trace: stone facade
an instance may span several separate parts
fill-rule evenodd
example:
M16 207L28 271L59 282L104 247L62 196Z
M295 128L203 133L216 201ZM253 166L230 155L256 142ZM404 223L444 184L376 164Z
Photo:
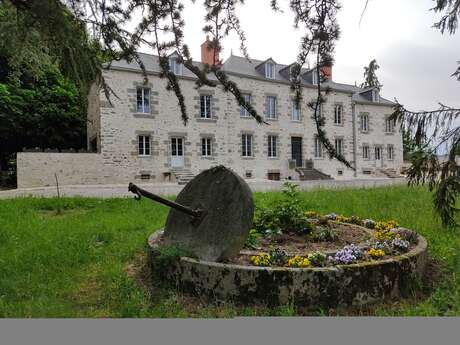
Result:
M202 87L196 90L194 78L178 75L188 111L189 121L186 126L182 123L178 102L173 93L165 89L165 80L159 78L157 73L149 73L147 83L143 83L144 75L129 68L112 67L106 74L107 82L119 98L113 98L111 106L101 94L100 123L100 134L91 133L92 138L100 136L99 148L104 165L117 172L116 180L123 183L150 173L150 181L164 181L171 169L171 137L183 138L184 168L190 170L195 174L210 167L220 164L230 167L242 176L263 179L267 178L269 173L279 173L281 179L298 179L298 173L288 165L292 158L291 137L301 138L303 162L312 159L315 168L337 179L344 178L364 177L375 174L377 170L390 168L399 171L403 161L402 138L397 127L393 133L385 133L385 120L392 112L392 105L388 103L357 102L353 100L354 92L334 90L327 95L327 102L321 107L326 120L325 130L332 143L337 139L342 139L344 156L357 167L356 172L329 158L324 149L321 157L315 157L315 136L316 130L312 111L307 104L316 98L316 87L305 87L301 107L300 121L292 120L293 95L289 83L246 76L227 72L243 92L251 95L251 103L261 114L265 114L267 95L276 97L276 118L266 120L268 124L258 124L253 118L240 116L240 108L230 93L226 93L220 88ZM150 114L140 114L136 112L136 87L146 87L150 89ZM200 95L212 95L212 115L208 120L200 117ZM150 156L138 156L138 135L150 135L151 151ZM252 154L246 158L242 154L242 136L246 134L252 135ZM212 156L201 156L201 141L204 137L212 139ZM277 157L268 157L268 135L277 137ZM334 125L334 110L336 105L342 105L342 124ZM368 114L369 128L366 133L360 130L361 114ZM363 158L363 145L368 147L369 158ZM388 159L388 145L393 148L393 159ZM380 147L380 160L375 157L375 147Z
M42 165L43 155L24 155L18 161L18 187L27 187L48 185L50 181L38 181L35 175L27 177L40 166L44 175L54 177L54 171L75 171L68 184L107 184L135 182L155 182L174 181L171 165L179 165L195 174L214 166L222 164L231 168L243 178L256 179L276 178L298 180L300 175L293 166L292 138L300 142L302 165L312 159L314 168L336 179L365 178L379 175L379 169L395 169L398 173L403 163L402 136L397 127L393 133L385 133L385 118L392 113L392 103L383 99L379 102L372 102L364 97L368 91L352 86L329 81L323 85L330 87L326 103L322 107L322 113L326 120L325 128L329 139L334 145L335 139L341 139L344 156L356 167L355 171L328 157L324 149L321 157L315 157L315 139L316 129L309 103L316 99L316 86L305 82L299 120L293 120L293 96L289 81L283 77L288 66L276 65L276 79L267 79L259 73L261 63L254 60L250 63L239 57L231 56L223 65L230 79L235 81L243 92L251 96L251 103L259 113L266 117L267 97L276 97L275 117L271 119L265 118L268 124L259 124L251 117L241 116L241 111L232 94L224 92L220 86L196 88L194 75L184 67L178 76L187 107L189 119L187 126L182 122L179 105L174 93L166 90L166 81L159 78L158 58L152 55L140 54L148 71L146 79L136 64L121 61L112 63L111 68L104 75L106 82L116 95L108 101L103 93L94 86L89 96L88 115L88 150L99 153L89 159L84 155L72 159L60 154L47 158L47 166ZM137 112L137 88L148 88L149 107L143 112ZM203 94L211 96L211 112L209 118L201 118L200 98ZM243 157L242 146L243 135L252 135L251 155ZM139 155L139 136L149 137L150 147L148 154ZM268 136L277 136L276 157L269 157ZM172 141L178 137L182 144L181 157L172 157ZM334 124L334 110L337 105L342 105L342 124ZM202 156L202 142L203 138L209 138L211 143L210 155ZM361 117L364 113L368 116L369 127L367 132L361 131ZM368 147L369 158L363 158L363 146ZM393 153L392 160L387 156L390 145ZM66 166L77 161L82 166ZM375 158L380 152L380 159ZM27 157L29 162L22 161Z

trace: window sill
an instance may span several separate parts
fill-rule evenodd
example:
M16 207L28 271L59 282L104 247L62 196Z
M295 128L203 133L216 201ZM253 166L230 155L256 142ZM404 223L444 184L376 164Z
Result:
M279 157L277 156L273 156L275 157L266 157L270 160L279 160Z
M291 119L291 122L296 123L302 123L302 121L300 120L295 120Z
M256 158L253 156L242 156L240 157L244 160L253 160Z
M150 158L153 156L149 155L138 155L139 158Z
M152 118L154 117L150 112L148 113L137 112L132 114L134 115L132 116L137 117Z
M393 135L396 133L394 132L385 132L385 135Z
M203 156L202 154L201 159L208 160L214 160L214 157L212 156Z
M265 120L268 121L278 121L278 118L269 118L265 117Z
M360 133L363 134L369 134L370 133L368 129L367 131L360 130Z
M212 123L217 121L217 119L215 118L206 118L198 117L197 120L199 122L208 122Z
M334 126L340 127L344 127L344 123L334 123Z

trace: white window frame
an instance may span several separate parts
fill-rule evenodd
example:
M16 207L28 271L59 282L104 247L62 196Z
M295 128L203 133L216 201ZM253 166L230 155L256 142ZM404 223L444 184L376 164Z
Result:
M337 154L343 156L344 154L344 147L343 138L335 138L335 149Z
M211 119L212 117L212 95L205 94L201 94L203 95L200 95L200 118L203 119Z
M143 157L147 157L151 155L151 143L150 136L148 135L138 135L138 156Z
M178 60L176 57L173 57L169 58L169 70L176 75L182 75L183 71L183 64L178 62Z
M211 157L212 155L212 138L210 137L202 137L201 140L201 155L204 157Z
M136 90L136 109L137 113L150 113L151 111L150 105L151 89L147 87L137 87ZM141 99L141 104L139 104L139 97L140 95ZM146 90L148 94L147 96L146 94ZM139 95L139 91L141 94Z
M277 158L278 156L278 136L274 135L268 135L268 139L267 137L268 143L268 157L271 158Z
M372 101L375 102L380 102L380 98L379 91L377 89L373 89L372 94Z
M370 149L369 145L363 145L362 150L362 158L365 160L369 160L370 158Z
M374 157L376 161L382 160L382 147L380 146L375 146L374 149ZM380 154L378 155L377 156L377 151Z
M394 146L392 145L388 145L387 148L387 159L390 160L394 160Z
M367 114L362 114L361 117L361 131L364 132L369 132L369 115Z
M275 120L277 119L276 109L277 107L277 97L275 96L266 96L266 119ZM273 100L273 102L270 101Z
M315 136L315 158L323 158L323 144L318 136Z
M254 135L245 133L243 134L242 135L242 157L252 157L253 151L253 136Z
M300 122L301 120L301 104L299 101L298 105L295 100L292 100L292 107L291 120L296 122Z
M312 73L312 84L314 85L318 85L318 76L317 71L315 68Z
M267 62L266 64L265 62L265 77L268 79L275 79L275 64L271 62Z
M389 118L386 118L385 121L385 133L394 133L395 131L395 121Z
M250 113L242 106L240 106L240 116L243 117L251 117ZM243 96L245 100L246 103L251 104L252 102L252 98L251 94L243 94Z
M337 125L342 125L343 123L343 106L339 104L336 104L334 110L334 124Z

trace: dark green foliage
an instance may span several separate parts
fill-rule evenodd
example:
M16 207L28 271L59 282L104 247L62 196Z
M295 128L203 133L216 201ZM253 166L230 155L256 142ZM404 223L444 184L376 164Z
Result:
M259 232L263 234L276 234L282 232L290 232L302 234L307 234L311 232L313 228L313 224L303 215L303 209L299 198L298 185L286 181L282 192L283 198L269 207L256 208L254 220L254 228Z
M365 66L364 69L364 81L361 85L362 88L367 88L374 87L380 90L383 86L379 81L376 72L380 67L377 63L376 59L373 59L366 68Z
M332 242L336 240L337 236L336 232L333 228L326 226L318 226L315 230L312 235L312 237L314 241L323 242Z
M269 254L271 259L271 264L277 266L284 266L287 262L289 258L289 257L286 251L280 248L275 248L271 250Z
M255 229L251 229L248 235L248 237L246 241L245 246L247 248L253 249L257 248L258 240L261 236L261 234Z

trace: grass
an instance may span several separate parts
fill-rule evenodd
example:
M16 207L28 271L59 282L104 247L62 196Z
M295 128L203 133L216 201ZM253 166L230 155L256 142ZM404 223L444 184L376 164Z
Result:
M290 305L272 309L264 307L241 307L228 304L206 304L164 288L147 289L135 279L141 273L135 274L145 259L144 250L147 236L164 225L168 209L145 199L138 202L131 199L96 199L74 198L51 199L39 198L22 198L0 201L0 317L208 317L265 316L270 315L285 316L301 314L305 312ZM357 315L460 315L460 235L457 231L442 229L432 210L431 194L423 188L401 187L328 191L323 189L300 194L305 208L325 213L332 212L380 220L397 219L403 226L416 229L428 239L430 255L444 267L445 273L426 298L411 298L392 304L354 311ZM281 193L255 193L256 205L269 204L279 199ZM320 310L316 315L337 315L345 312L332 310Z

